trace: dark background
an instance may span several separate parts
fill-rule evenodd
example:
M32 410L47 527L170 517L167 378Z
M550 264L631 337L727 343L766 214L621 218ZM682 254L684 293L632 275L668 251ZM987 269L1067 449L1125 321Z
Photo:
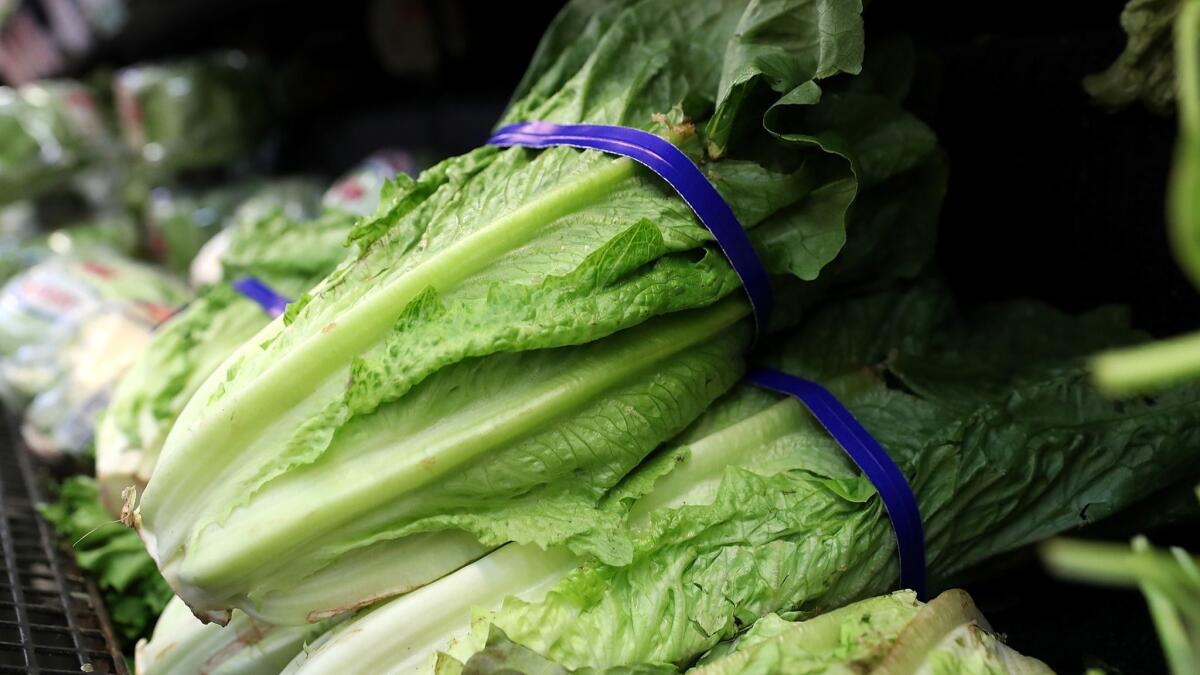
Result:
M1164 194L1175 123L1135 107L1116 113L1095 109L1081 90L1080 79L1107 66L1123 47L1118 1L1036 2L1019 0L1005 3L873 2L868 10L868 31L875 35L900 30L911 33L929 57L921 75L920 110L936 128L951 160L951 181L943 215L937 263L965 305L1018 296L1038 297L1073 311L1113 302L1129 305L1139 326L1162 336L1200 325L1200 295L1185 282L1168 253L1163 218ZM446 155L474 147L485 139L560 2L285 2L281 0L177 1L138 16L120 35L73 68L78 73L225 46L240 47L268 61L283 116L273 162L280 171L338 172L380 146L403 146ZM1166 672L1144 603L1136 592L1104 590L1057 581L1043 574L1032 551L1016 553L977 578L963 581L997 629L1008 634L1011 645L1068 674L1093 665L1124 673ZM1158 527L1149 532L1156 543L1200 546L1187 527ZM1117 523L1087 534L1123 540L1142 526ZM389 38L372 43L372 30ZM395 57L380 58L380 45Z

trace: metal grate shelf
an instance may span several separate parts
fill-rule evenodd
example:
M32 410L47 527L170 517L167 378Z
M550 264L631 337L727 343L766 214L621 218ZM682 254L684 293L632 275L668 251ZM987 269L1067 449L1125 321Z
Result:
M94 584L79 572L69 552L60 546L51 527L37 512L35 505L42 501L37 482L38 477L26 452L15 442L8 419L0 421L0 589L0 674L27 673L34 675L73 674L83 672L128 674L126 663L119 650L105 609Z

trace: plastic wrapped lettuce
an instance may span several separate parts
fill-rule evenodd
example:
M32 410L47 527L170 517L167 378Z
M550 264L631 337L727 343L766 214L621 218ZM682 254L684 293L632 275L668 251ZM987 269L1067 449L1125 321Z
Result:
M199 672L208 675L277 675L290 660L303 649L306 642L328 627L329 622L291 627L278 627L255 621L241 612L235 612L227 626L203 623L192 615L186 604L174 597L159 617L151 639L138 641L135 653L135 664L137 675L192 675Z
M401 173L415 177L420 167L417 159L408 152L397 149L385 149L374 153L332 185L322 198L322 206L327 209L347 212L360 216L368 216L373 214L377 208L379 196L385 183Z
M35 223L31 222L30 228L12 236L0 232L0 282L6 281L21 272L53 256L68 256L83 257L116 253L126 255L132 254L138 243L138 226L132 219L122 214L100 214L85 221L73 223L45 234L39 233ZM29 205L25 203L19 202L5 208L6 213L13 210L24 211ZM0 230L4 229L4 222L8 213L0 215Z
M1023 656L1004 644L965 592L951 589L927 603L918 602L912 591L903 591L858 602L803 621L788 621L773 613L762 617L734 641L720 645L706 655L699 665L685 671L691 675L743 675L766 673L812 674L861 673L872 675L929 675L951 673L966 675L1049 675L1053 672L1039 660ZM535 653L508 640L501 630L493 629L486 648L471 659L467 669L477 674L500 673L569 672ZM680 672L670 665L640 665L632 671L650 674Z
M165 318L190 296L186 287L151 267L110 253L99 253L88 257L58 256L48 259L10 280L0 294L0 355L8 355L25 345L50 342L65 331L71 331L81 318L109 302L123 303L151 318Z
M4 281L24 269L41 259L37 252L44 249L37 245L38 235L38 228L33 204L28 201L19 201L0 207L0 281Z
M265 137L269 105L264 79L240 52L226 52L173 62L134 65L118 71L113 82L121 135L126 145L151 175L163 175L181 170L221 166L248 155Z
M12 278L0 291L0 392L9 405L17 409L24 407L35 395L55 384L67 367L61 347L74 337L82 320L104 309L123 312L151 325L164 319L191 296L183 284L151 267L128 260L111 252L98 249L82 256L53 256Z
M612 534L633 551L618 564L571 552L566 546L508 545L408 595L396 598L334 629L290 666L298 673L455 672L485 645L494 625L512 641L570 670L651 664L686 666L767 613L824 612L893 589L899 573L891 524L873 487L798 402L744 384L718 402L686 432L647 460L600 501L599 511L624 521ZM964 318L955 313L946 293L920 286L827 304L765 356L769 364L827 385L894 457L915 490L925 527L930 578L935 589L951 576L986 558L1111 514L1151 493L1162 481L1195 471L1191 453L1200 430L1200 387L1179 389L1154 400L1113 401L1099 394L1088 381L1083 358L1096 347L1136 340L1122 313L1106 310L1072 318L1037 304L1019 303L990 308Z
M81 169L99 159L111 157L114 150L114 142L97 107L94 95L83 85L74 81L56 80L25 85L18 88L0 87L0 204L29 198L64 183Z
M199 616L223 622L232 606L275 621L315 620L423 585L505 542L557 545L627 563L631 549L607 547L607 524L577 519L658 445L683 429L742 374L750 333L749 309L735 275L687 206L660 179L627 159L567 148L537 151L483 147L390 185L375 216L359 223L350 235L360 251L222 364L190 400L169 435L134 520L169 582ZM879 246L895 256L929 241L926 231L907 239L889 227L897 202L917 192L937 156L934 135L880 91L903 92L905 85L874 88L872 78L832 78L862 69L863 37L858 3L645 2L573 2L546 35L505 119L622 124L658 132L691 153L736 212L779 282L801 287L781 295L781 316L792 317L833 278L823 270L847 244L846 214L856 194L876 191L880 207L849 242L865 262ZM856 266L869 278L894 275L898 267ZM925 223L936 215L936 180L931 204L923 203ZM767 30L786 14L785 29Z
M161 321L137 312L129 312L121 304L110 304L99 308L81 321L65 344L59 346L56 360L63 373L53 385L36 395L25 412L21 433L28 447L45 461L58 461L67 457L80 458L92 451L97 417L106 406L116 383L148 344L155 326Z

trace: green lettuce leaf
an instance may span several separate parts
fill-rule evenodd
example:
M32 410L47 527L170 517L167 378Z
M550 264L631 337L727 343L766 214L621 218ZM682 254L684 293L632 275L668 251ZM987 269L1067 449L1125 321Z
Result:
M911 590L875 597L802 621L788 621L775 614L766 614L735 640L712 649L697 666L686 670L689 675L766 675L772 673L835 675L967 674L990 675L1017 674L1048 675L1052 672L1042 662L1018 654L997 638L965 592L954 590L945 592L927 604L918 602ZM493 625L486 646L463 665L462 672L470 675L523 674L581 675L599 673L676 673L681 671L668 664L641 664L602 669L584 668L570 670L513 641Z
M203 381L234 350L269 322L261 307L232 289L226 282L207 289L157 330L146 348L118 383L96 430L96 475L101 488L101 499L112 514L120 516L124 503L123 491L128 487L145 488L166 436L183 406Z
M115 628L127 645L149 634L155 621L172 596L171 589L163 579L135 533L116 522L100 503L95 481L89 477L77 476L65 480L60 486L57 500L38 508L63 539L70 543L79 567L95 579Z

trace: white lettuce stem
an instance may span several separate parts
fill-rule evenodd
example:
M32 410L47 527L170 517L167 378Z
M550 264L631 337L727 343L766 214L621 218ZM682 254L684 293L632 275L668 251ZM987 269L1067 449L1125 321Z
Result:
M325 641L315 644L283 672L340 675L350 673L406 673L431 672L436 652L453 650L457 642L468 639L473 608L496 609L505 597L514 596L533 601L578 565L578 559L565 549L555 548L545 551L534 546L509 544L436 582L389 602L344 626L344 630L333 630Z
M375 602L379 599L407 593L488 553L492 547L486 546L467 533L456 529L409 535L396 540L384 541L343 555L332 565L298 579L284 589L253 596L253 600L237 607L265 622L278 625L292 625L317 622Z
M1145 344L1105 352L1093 358L1092 367L1093 375L1098 385L1107 392L1116 395L1123 395L1158 389L1200 377L1200 331Z
M497 610L505 597L515 597L537 603L549 588L577 566L580 560L561 547L543 551L533 546L510 544L431 584L382 605L333 632L309 652L294 661L286 672L313 675L356 673L431 673L436 652L446 652L465 659L475 650L463 642L470 631L472 612ZM689 445L689 455L635 504L631 512L632 527L647 521L652 510L706 502L711 496L706 484L719 479L727 466L740 463L749 452L793 430L806 414L796 402L787 398L750 417Z
M741 458L795 428L806 413L794 399L786 398L759 413L690 444L688 456L655 483L653 490L635 503L630 512L629 521L635 527L645 524L653 511L664 508L677 508L689 504L710 503L727 466L738 464Z
M245 615L235 614L228 627L201 623L179 598L173 598L160 617L151 639L138 641L135 653L136 672L140 675L194 675L201 672L210 675L273 675L302 649L304 643L320 631L322 626L277 627L255 622Z

